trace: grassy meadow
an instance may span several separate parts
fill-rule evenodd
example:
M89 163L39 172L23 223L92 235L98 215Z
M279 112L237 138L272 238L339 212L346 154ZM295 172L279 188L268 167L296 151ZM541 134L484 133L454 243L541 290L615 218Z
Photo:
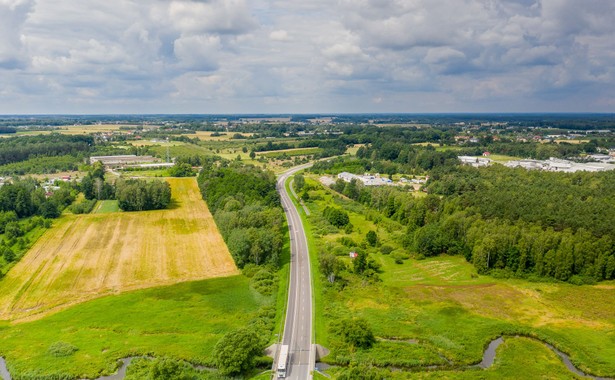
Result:
M286 156L290 157L299 156L312 155L318 153L323 149L315 147L316 148L297 148L281 150L271 151L256 152L256 156L261 156L269 158L278 158L282 156Z
M378 213L320 186L315 178L306 181L317 189L310 191L310 201L306 203L312 215L304 218L311 230L312 249L333 252L352 269L352 263L347 253L353 248L341 244L341 238L352 239L358 249L369 250L371 258L381 265L380 282L366 281L348 273L332 287L321 277L314 279L323 290L322 300L315 305L320 320L316 325L316 340L333 351L323 361L344 366L357 362L385 367L392 366L420 372L396 372L394 378L514 378L521 373L538 374L545 378L577 378L562 365L562 361L541 343L525 338L508 338L500 348L494 366L487 370L459 370L481 361L483 350L490 341L499 336L531 336L550 343L570 356L574 364L586 373L615 377L615 282L605 282L591 286L579 286L555 282L533 282L517 279L500 279L478 275L473 266L460 257L446 256L417 260L400 245L406 228ZM379 341L370 349L354 349L342 343L330 328L332 321L350 317L361 317L367 321ZM346 209L354 228L350 234L328 224L319 214L326 205L333 205ZM381 254L379 247L367 247L363 242L369 230L377 231L380 246L387 245L392 248L391 254ZM458 370L423 372L429 365L445 365ZM312 260L316 260L317 252L311 252Z
M261 307L270 303L270 297L264 297L250 288L248 279L242 275L203 280L147 289L99 298L70 308L40 320L12 325L5 323L0 325L0 355L5 357L11 374L30 378L68 375L72 378L94 378L102 374L114 373L118 359L132 355L167 356L209 366L213 364L212 351L218 340L228 331L242 327L249 323ZM78 349L71 354L64 356L54 356L50 348L58 342L64 342Z
M116 212L112 203L103 203L100 210L107 212L84 215L64 215L54 222L54 226L43 234L20 262L11 269L0 283L0 320L15 322L25 321L39 318L72 305L106 295L122 293L126 291L176 283L237 274L237 269L206 205L203 201L194 177L181 179L168 179L172 189L171 209L140 212Z
M92 213L102 214L107 213L119 212L120 211L118 201L116 200L102 200L104 201L99 201L98 203L93 210Z

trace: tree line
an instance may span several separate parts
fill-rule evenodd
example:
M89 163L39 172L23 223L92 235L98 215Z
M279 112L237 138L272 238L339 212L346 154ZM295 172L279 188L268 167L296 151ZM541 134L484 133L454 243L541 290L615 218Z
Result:
M199 186L203 196L212 212L217 225L238 267L242 268L248 264L262 265L267 264L278 266L283 243L285 221L276 187L276 179L274 173L249 165L244 165L240 162L218 161L212 160L205 164L198 177Z
M4 236L0 240L0 278L7 265L18 260L30 246L32 242L27 235L30 231L38 227L47 228L51 226L50 219L59 217L62 211L75 200L76 191L67 183L59 183L60 187L51 194L46 193L38 181L30 178L23 180L14 180L3 185L0 189L0 234Z
M171 189L168 182L158 180L148 181L140 179L118 179L115 183L111 183L105 180L105 171L104 166L99 162L95 162L89 172L82 180L79 187L87 200L98 200L117 199L119 207L125 211L138 211L162 209L167 208L171 201Z

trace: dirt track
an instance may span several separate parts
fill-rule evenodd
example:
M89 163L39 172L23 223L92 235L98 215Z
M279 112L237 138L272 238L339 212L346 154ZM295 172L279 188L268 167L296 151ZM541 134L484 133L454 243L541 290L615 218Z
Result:
M16 321L32 320L74 304L105 295L136 289L193 280L237 274L237 269L205 203L201 198L196 182L193 178L185 179L169 179L177 206L169 210L65 216L54 222L54 227L43 235L26 255L7 275L0 283L0 319Z

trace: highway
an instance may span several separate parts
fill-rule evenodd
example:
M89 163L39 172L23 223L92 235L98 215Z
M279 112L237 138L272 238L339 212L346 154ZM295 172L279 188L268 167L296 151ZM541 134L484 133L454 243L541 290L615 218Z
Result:
M298 211L295 207L284 185L285 181L296 172L312 165L306 164L290 169L278 177L277 187L288 223L291 247L291 265L287 309L282 344L289 345L290 357L286 379L300 380L311 379L315 361L315 351L312 340L312 295L310 266L306 235Z

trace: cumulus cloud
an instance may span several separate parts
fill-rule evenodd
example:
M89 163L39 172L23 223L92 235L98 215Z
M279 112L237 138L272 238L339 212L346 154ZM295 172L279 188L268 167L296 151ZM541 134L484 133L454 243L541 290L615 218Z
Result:
M285 41L289 40L289 36L287 31L282 29L281 30L277 30L273 31L269 34L269 38L273 41Z
M242 0L214 0L205 2L203 1L172 1L169 6L169 16L173 26L183 33L210 33L239 34L247 32L256 26L255 22L252 18L246 3Z
M25 59L22 41L22 33L23 25L29 12L34 4L34 0L1 0L0 5L0 68L14 69L23 65Z
M114 108L128 112L312 112L520 111L613 111L615 92L615 26L611 19L615 11L615 2L599 0L454 0L442 3L425 0L251 0L157 0L142 2L132 0L75 2L70 0L0 0L0 112L113 112Z

